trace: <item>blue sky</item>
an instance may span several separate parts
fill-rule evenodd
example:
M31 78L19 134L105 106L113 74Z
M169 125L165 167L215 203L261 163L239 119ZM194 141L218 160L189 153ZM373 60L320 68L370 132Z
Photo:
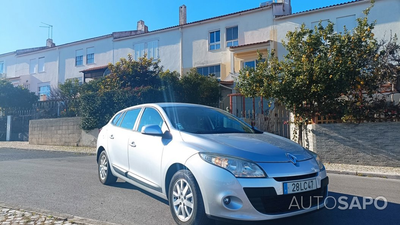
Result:
M162 28L178 25L179 21L179 6L185 4L187 8L187 21L191 22L230 13L257 7L266 0L242 0L238 1L216 0L192 0L188 1L180 0L147 0L143 1L129 0L17 0L2 1L0 17L0 54L26 48L44 46L48 35L48 30L39 26L46 26L42 22L53 25L53 40L57 45L108 34L118 31L135 30L137 21L144 20L150 31ZM293 12L297 12L350 1L351 0L291 0Z

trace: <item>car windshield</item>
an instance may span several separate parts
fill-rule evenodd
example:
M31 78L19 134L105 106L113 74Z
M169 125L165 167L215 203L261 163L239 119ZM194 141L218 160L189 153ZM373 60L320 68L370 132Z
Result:
M178 130L187 132L191 133L202 134L232 133L260 133L253 129L245 123L241 121L237 118L230 114L222 110L211 108L206 107L190 106L167 106L163 108L169 118L171 122L173 127Z

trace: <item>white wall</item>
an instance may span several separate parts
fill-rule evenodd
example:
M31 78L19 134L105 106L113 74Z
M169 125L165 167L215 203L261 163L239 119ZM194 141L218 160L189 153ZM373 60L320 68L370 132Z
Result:
M94 67L104 66L109 63L113 63L113 45L111 36L108 36L95 39L91 39L87 41L78 42L60 46L59 51L60 56L59 81L61 83L65 82L65 80L73 78L78 78L82 79L83 75L80 71ZM94 53L95 57L94 59L94 63L88 64L86 62L86 52L88 47L94 47ZM75 66L75 62L76 50L80 49L84 50L83 51L83 65Z
M203 21L205 22L191 26L183 26L183 68L187 69L195 67L206 66L221 64L221 80L224 80L230 71L231 53L226 45L226 28L238 26L238 41L240 45L266 41L271 39L271 27L273 23L272 10L268 7L248 13L243 13L241 16L225 17L215 20ZM221 48L217 50L208 50L209 32L215 31L220 29Z
M0 55L0 61L3 62L4 62L4 67L3 76L6 76L7 78L12 77L16 77L15 73L15 69L16 63L15 53L8 53Z
M134 58L135 54L134 45L141 43L147 43L153 41L158 41L158 47L159 59L161 60L160 65L164 67L164 70L167 70L180 72L180 32L178 28L175 29L162 31L151 32L127 38L117 39L113 41L114 49L114 63L118 62L122 58L127 58L127 54L131 54ZM146 44L145 46L145 52L146 50Z
M335 31L337 27L336 28L337 18L350 15L355 15L355 18L364 17L363 11L370 6L370 1L364 1L362 2L357 2L313 11L283 17L275 19L276 26L278 30L277 40L278 44L278 54L280 58L287 53L282 44L282 40L286 41L286 35L288 31L293 31L304 23L310 29L312 22L323 20L329 20L335 24ZM379 40L388 38L391 31L400 35L400 0L377 0L374 7L372 8L368 17L369 22L376 21L377 23L374 30L375 37Z

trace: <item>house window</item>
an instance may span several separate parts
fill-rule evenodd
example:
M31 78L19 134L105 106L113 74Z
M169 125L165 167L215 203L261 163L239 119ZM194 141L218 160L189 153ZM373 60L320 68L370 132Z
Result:
M231 27L226 29L226 37L227 47L236 46L238 45L238 26L234 26L236 27Z
M134 45L135 55L135 60L138 61L139 59L140 58L144 56L144 43L138 43L140 44L136 44Z
M36 66L37 62L36 64L36 59L31 59L30 62L29 70L30 74L32 74L36 73Z
M39 86L38 90L39 98L40 96L40 101L43 101L48 100L49 96L50 98L50 85L48 84L40 86Z
M83 65L83 50L81 49L77 50L76 51L75 62L75 66L78 66Z
M14 87L18 87L20 82L19 80L13 80L15 81L11 81L11 83Z
M148 50L147 57L150 58L157 59L159 58L158 47L158 41L152 41L147 43L147 52Z
M38 60L38 72L44 72L45 70L45 57L40 57Z
M86 64L93 64L94 62L94 47L90 47L86 49Z
M254 60L252 61L250 61L244 62L244 68L245 68L248 67L246 68L251 68L255 69L256 67L256 61Z
M5 71L4 65L4 61L0 61L0 75L4 73Z
M261 59L261 61L257 60L247 61L243 63L243 67L246 68L251 68L256 69L257 64L260 62L264 62L265 60L266 59Z
M210 32L209 39L209 50L213 50L220 49L220 31L218 30L219 31Z
M316 25L318 28L319 23L321 22L322 27L325 28L326 28L326 27L328 24L329 23L328 20L323 20L319 21L315 21L311 23L311 28L313 31Z
M344 28L345 26L347 30L351 32L356 26L356 19L355 15L351 15L349 16L341 17L336 19L337 31L337 33L344 33Z
M220 65L214 65L216 66L199 67L197 68L197 72L202 75L207 76L213 74L216 78L220 78Z

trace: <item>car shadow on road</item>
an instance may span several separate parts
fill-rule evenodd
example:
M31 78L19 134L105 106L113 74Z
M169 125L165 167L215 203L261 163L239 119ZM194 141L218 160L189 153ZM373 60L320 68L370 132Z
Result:
M118 188L134 190L138 191L155 199L167 205L169 205L168 201L153 194L131 184L120 179L118 179L116 183L110 185L110 186Z
M400 204L390 202L390 198L386 203L382 197L368 198L364 196L359 196L344 194L342 193L330 192L326 202L324 204L325 208L317 211L283 219L279 219L267 221L257 222L229 221L215 221L215 224L220 225L235 225L239 224L258 225L298 224L316 225L319 224L329 225L346 224L378 224L382 225L387 224L398 224L400 208Z

